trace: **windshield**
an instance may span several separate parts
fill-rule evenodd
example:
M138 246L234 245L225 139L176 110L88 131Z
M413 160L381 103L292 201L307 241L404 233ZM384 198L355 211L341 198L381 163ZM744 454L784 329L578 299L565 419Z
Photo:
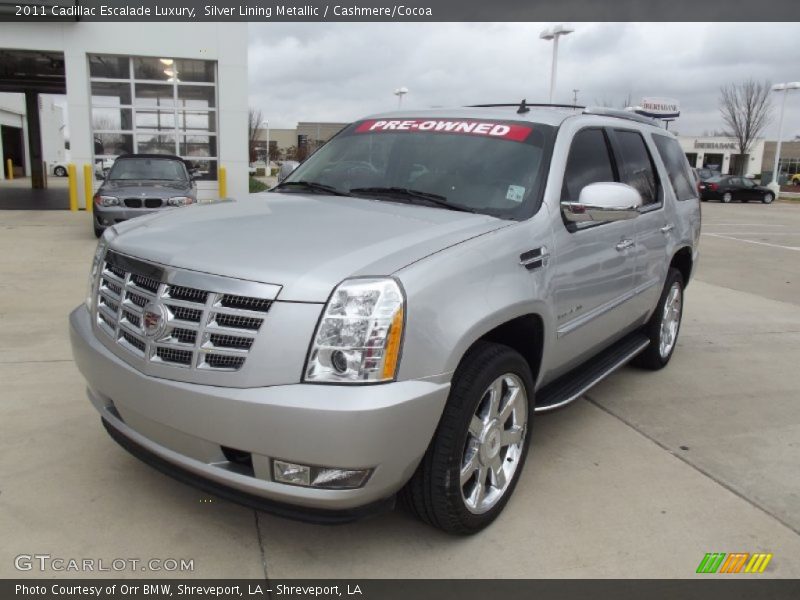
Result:
M401 120L370 120L354 123L326 144L286 178L279 190L306 192L313 188L324 194L324 186L332 193L349 194L382 200L412 202L439 208L452 208L512 219L527 218L535 212L543 187L554 127L527 122L432 119L405 119Z
M151 158L118 158L113 165L107 177L111 180L150 180L185 181L189 178L184 165L176 160Z

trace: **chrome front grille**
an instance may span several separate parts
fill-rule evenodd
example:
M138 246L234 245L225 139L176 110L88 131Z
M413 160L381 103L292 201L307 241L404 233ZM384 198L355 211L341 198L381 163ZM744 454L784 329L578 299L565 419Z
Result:
M98 329L131 355L147 363L189 369L236 371L243 367L274 298L252 297L226 291L226 282L234 292L241 288L241 280L227 280L221 277L198 274L200 285L211 277L216 282L212 289L176 284L163 267L119 255L109 250L98 278L95 309L95 318ZM148 323L145 307L151 312L150 319L165 322L148 334L145 327ZM193 276L183 271L184 280ZM277 290L277 286L264 285Z

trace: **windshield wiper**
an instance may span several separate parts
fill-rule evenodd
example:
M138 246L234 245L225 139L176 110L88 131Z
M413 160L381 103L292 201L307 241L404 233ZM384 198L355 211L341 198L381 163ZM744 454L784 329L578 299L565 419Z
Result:
M304 181L285 181L275 186L271 191L292 187L300 187L314 191L339 196L351 196L351 194L328 185L310 181Z
M439 207L445 208L450 210L473 213L478 212L470 208L460 205L448 202L446 197L441 195L407 188L397 187L365 187L363 188L354 188L350 190L351 193L360 194L381 194L392 195L409 199L419 199Z

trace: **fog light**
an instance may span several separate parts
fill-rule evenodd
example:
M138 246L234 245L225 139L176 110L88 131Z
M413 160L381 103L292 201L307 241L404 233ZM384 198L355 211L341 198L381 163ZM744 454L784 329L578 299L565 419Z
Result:
M310 482L310 467L302 465L290 463L278 460L273 460L273 472L275 481L288 484L308 486Z
M311 486L332 489L352 489L362 487L366 482L371 472L369 469L363 470L340 469L334 468L312 468L313 476Z
M353 489L362 487L366 482L371 474L371 469L348 469L329 467L309 466L278 460L273 460L273 479L277 482L292 485L330 489Z

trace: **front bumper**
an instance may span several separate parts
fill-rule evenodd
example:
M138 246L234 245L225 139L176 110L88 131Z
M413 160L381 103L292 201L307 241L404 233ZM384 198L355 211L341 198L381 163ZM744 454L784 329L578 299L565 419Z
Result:
M100 207L95 204L93 209L95 226L102 229L134 218L173 208L176 207L140 208L128 208L123 206L105 207Z
M71 341L76 364L88 382L88 395L114 438L133 453L163 471L226 497L252 506L260 497L265 502L258 508L284 515L326 522L347 520L386 504L412 475L436 428L449 391L449 384L412 381L360 386L298 384L253 388L233 388L194 384L146 376L118 358L94 337L87 308L81 306L70 315ZM293 486L272 481L271 466L273 458L304 464L356 469L370 468L374 471L365 485L359 489L340 490ZM223 446L252 454L252 471L247 473L224 457Z

